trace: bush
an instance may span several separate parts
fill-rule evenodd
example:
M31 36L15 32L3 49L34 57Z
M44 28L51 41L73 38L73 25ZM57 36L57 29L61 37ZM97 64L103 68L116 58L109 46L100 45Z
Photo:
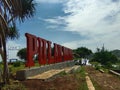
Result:
M107 62L107 64L103 66L106 68L109 69L113 68L112 63L111 62Z
M111 67L112 65L110 64L115 64L117 61L118 63L118 61L117 57L110 52L104 49L104 47L101 48L103 49L97 49L97 51L94 55L92 59L92 61L98 62L102 64L104 66Z
M17 61L13 63L14 68L15 67L19 67L21 65L20 61Z

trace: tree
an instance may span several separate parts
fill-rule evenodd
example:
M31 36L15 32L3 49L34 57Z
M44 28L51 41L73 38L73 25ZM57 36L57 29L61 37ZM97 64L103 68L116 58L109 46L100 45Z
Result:
M26 48L22 48L24 49L20 49L17 54L17 55L20 59L24 59L26 62L27 57L26 56L27 52Z
M75 57L80 58L84 58L93 53L92 52L90 49L89 49L85 47L80 47L78 48L74 50L73 49L74 55Z
M27 18L28 18L32 17L35 10L34 4L33 0L0 0L0 53L2 57L4 65L3 81L6 83L9 81L8 69L6 49L6 45L7 39L11 38L13 39L18 36L17 30L16 27L16 22L18 19L21 23L22 22Z
M97 51L94 55L92 61L96 61L102 64L102 65L106 65L109 66L107 65L111 66L109 65L115 63L118 61L117 57L107 50L106 51L103 45L102 49L97 48Z

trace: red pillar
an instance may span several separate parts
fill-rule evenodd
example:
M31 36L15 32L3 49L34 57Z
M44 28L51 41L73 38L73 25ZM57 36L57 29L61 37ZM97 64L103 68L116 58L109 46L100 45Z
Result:
M71 60L71 56L70 51L71 51L68 47L68 60Z
M56 46L58 47L58 62L62 62L62 46L60 45Z
M47 64L47 48L46 50L47 41L41 38L38 38L38 58L39 64L43 65Z
M70 50L70 57L72 61L73 59L73 52L74 51Z
M42 46L43 42L42 44L42 39L38 37L38 60L40 65L42 65L44 63L42 51Z
M48 55L47 53L48 57L48 64L51 64L53 61L52 57L51 53L52 55L51 50L51 42L49 41L47 41L48 47Z
M42 48L43 58L43 64L42 62L43 65L47 64L47 51L46 47L47 41L44 39L42 39L43 44Z
M68 48L65 47L65 52L66 50L65 54L66 52L66 61L67 61L69 57L68 56Z
M25 35L27 39L27 59L26 66L28 66L29 67L34 66L33 56L37 53L37 37L33 35L26 33Z
M63 55L63 61L67 60L66 59L66 51L64 46L62 47Z
M57 63L58 61L58 54L57 45L58 44L54 43L54 63Z

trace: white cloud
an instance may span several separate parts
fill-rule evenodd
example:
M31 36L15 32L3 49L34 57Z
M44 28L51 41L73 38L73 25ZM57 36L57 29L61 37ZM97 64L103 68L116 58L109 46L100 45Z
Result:
M63 17L66 19L64 19L67 24L65 28L65 30L69 31L76 32L85 37L86 37L90 38L86 40L87 39L77 41L69 42L62 44L68 46L72 48L74 48L82 46L86 46L92 49L94 49L105 44L106 47L108 47L108 49L116 49L116 48L120 49L120 44L119 39L120 41L120 36L117 34L120 34L120 0L117 0L115 3L115 0L68 0L68 2L64 4L64 12L67 13L71 13L70 15Z
M104 45L106 49L110 50L119 49L120 49L120 45L119 40L120 40L119 33L115 33L109 36L110 37L106 36L93 38L83 40L79 40L70 42L63 43L62 45L70 48L75 49L79 47L86 47L94 51L95 53L96 49L96 48L100 48Z
M60 3L66 0L35 0L36 2L41 3Z
M51 25L47 27L50 28L58 28L59 25L64 24L64 29L62 30L68 31L75 32L81 35L83 36L81 37L86 37L89 39L86 39L75 41L68 42L63 44L64 45L72 48L76 48L81 46L85 46L90 48L90 49L94 50L98 47L101 47L104 43L105 47L106 47L111 50L114 49L120 49L120 41L119 43L120 38L119 33L120 35L120 0L66 0L65 4L64 2L64 7L63 9L64 13L68 13L67 16L60 17L60 16L50 19L45 19L46 22L51 23ZM62 0L51 0L48 2L54 3L58 3ZM42 2L47 2L47 0L36 0Z
M61 27L61 25L66 25L65 18L60 16L57 17L48 19L41 19L44 21L50 24L47 26L46 27L46 28L51 29L53 29Z
M119 17L120 15L120 14L116 15L117 20L118 21L113 22L112 25L109 23L109 21L104 20L104 18L109 16L113 17L115 17L111 15L114 13L116 13L120 11L119 9L120 5L115 5L118 4L118 3L109 2L109 4L108 6L108 2L104 2L96 0L69 0L68 3L67 3L64 11L67 13L72 13L71 15L67 16L65 20L68 24L66 28L66 30L69 30L79 32L80 34L87 35L88 33L88 32L95 35L99 34L103 34L107 32L108 32L109 29L111 30L109 31L114 31L115 29L113 27L117 26L116 25L116 22L120 27L120 18L118 18L117 17ZM110 28L113 28L114 29L111 29ZM109 1L111 0L107 0ZM109 19L111 19L110 17ZM119 21L119 25L118 23Z
M63 18L59 16L59 17L51 19L44 19L44 21L52 24L56 24L59 25L64 23L64 18Z

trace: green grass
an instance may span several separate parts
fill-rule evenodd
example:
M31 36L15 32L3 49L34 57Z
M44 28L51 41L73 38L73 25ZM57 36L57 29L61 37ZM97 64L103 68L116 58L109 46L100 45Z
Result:
M61 76L67 75L68 74L64 71L58 74Z
M27 66L26 68L24 63L21 63L20 66L16 67L15 68L13 64L11 65L9 65L9 71L14 74L15 73L20 70L30 68L28 67ZM30 67L31 68L36 67L40 67L39 63L34 63L36 64L32 67Z
M80 86L78 89L79 90L88 90L87 83L84 81ZM96 90L97 90L97 89L96 88Z
M25 65L21 64L23 65L21 65L18 67L14 67L13 65L9 65L9 71L14 74L17 73L15 72L23 69L25 69Z
M80 67L82 68L80 70L75 73L77 74L75 74L77 79L79 80L80 84L77 90L88 90L88 89L85 77L86 77L86 73L84 67Z

